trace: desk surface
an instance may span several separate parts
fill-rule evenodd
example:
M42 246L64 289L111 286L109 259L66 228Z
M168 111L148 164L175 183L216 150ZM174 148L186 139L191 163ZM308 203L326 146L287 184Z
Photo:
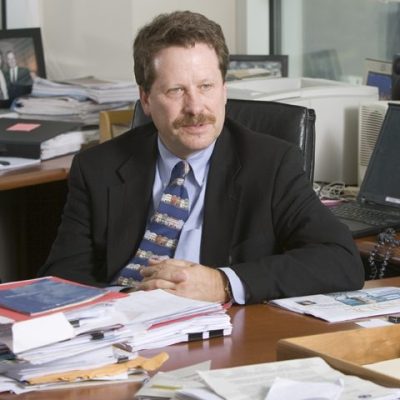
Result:
M333 324L311 317L297 314L275 307L267 305L255 305L251 306L233 306L229 312L232 318L233 328L232 336L170 346L162 349L140 352L145 356L153 355L162 350L169 352L170 358L163 366L162 370L170 370L207 360L212 360L212 368L219 368L274 361L276 360L276 345L278 340L283 338L301 336L350 329L358 327L354 322L338 323ZM94 400L123 400L132 399L138 385L134 383L116 383L111 384L60 390L33 392L17 396L6 394L0 395L0 399L27 400L48 400L57 398L59 400L75 399ZM400 286L400 278L393 278L367 282L366 286L370 287L394 285Z
M60 157L45 161L42 161L40 164L29 167L18 169L4 171L0 171L0 191L20 188L63 180L67 178L73 155L65 155L67 156Z

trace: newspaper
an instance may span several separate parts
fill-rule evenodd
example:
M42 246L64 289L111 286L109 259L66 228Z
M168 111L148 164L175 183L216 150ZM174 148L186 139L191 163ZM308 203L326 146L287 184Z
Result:
M331 322L338 322L352 320L374 316L396 313L400 313L400 288L396 287L380 287L378 288L364 289L356 291L344 292L337 292L324 295L314 295L272 300L270 303L298 313L310 315Z

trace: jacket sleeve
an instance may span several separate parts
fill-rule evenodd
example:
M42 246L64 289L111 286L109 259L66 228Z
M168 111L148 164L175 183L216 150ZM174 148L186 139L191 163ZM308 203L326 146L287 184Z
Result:
M338 221L328 208L321 203L302 170L300 153L292 147L283 156L272 186L270 213L275 244L275 251L250 262L242 261L231 266L246 287L246 303L257 303L277 298L360 289L364 284L364 270L359 253L348 229ZM265 246L270 246L266 239Z

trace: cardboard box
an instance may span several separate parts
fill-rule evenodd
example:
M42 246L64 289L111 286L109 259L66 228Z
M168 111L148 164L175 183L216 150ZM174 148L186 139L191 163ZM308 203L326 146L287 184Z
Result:
M277 349L277 359L280 360L318 356L322 358L334 368L344 373L358 376L382 385L392 387L400 387L400 380L393 377L364 368L363 365L398 358L400 357L400 325L391 325L391 326L372 328L361 328L352 330L308 336L294 338L282 339L278 342Z

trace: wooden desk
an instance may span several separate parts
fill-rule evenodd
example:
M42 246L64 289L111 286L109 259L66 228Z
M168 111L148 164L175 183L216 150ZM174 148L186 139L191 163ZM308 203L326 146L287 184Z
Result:
M163 350L169 353L170 359L163 365L162 370L169 370L212 359L212 368L230 367L249 364L276 361L276 346L278 339L358 328L355 323L351 322L331 324L315 318L297 314L275 307L267 305L254 305L252 306L233 306L229 312L232 318L233 328L232 336L170 346L163 349L140 352L145 356L151 356ZM52 399L65 400L75 399L90 400L123 400L132 399L139 385L132 383L117 383L111 384L60 390L33 392L17 396L6 394L0 395L0 400L6 399L21 400L48 400ZM400 278L387 279L371 281L366 284L367 287L387 286L391 285L400 286Z
M0 191L16 189L41 184L49 183L66 179L68 175L70 166L72 161L73 155L64 156L41 162L40 164L30 167L19 169L4 171L0 171Z

